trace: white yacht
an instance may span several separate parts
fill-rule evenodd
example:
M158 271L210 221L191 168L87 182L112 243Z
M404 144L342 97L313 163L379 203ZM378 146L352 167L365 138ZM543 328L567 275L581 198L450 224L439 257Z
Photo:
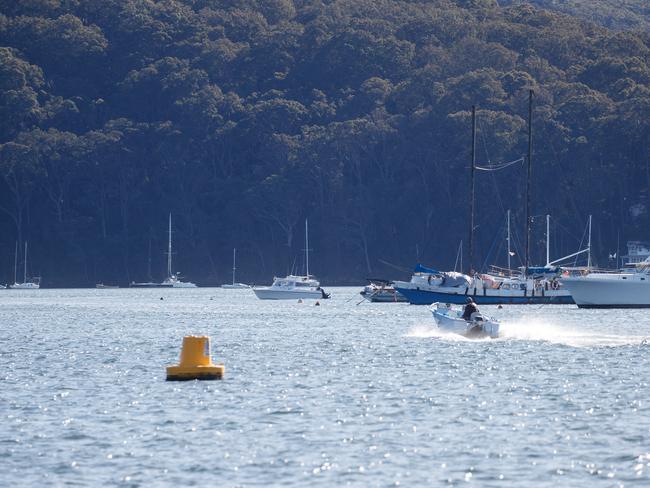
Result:
M561 282L569 291L578 307L583 308L650 308L650 257L644 261L636 264L635 269L625 269L621 271L603 272L592 270L584 270L576 274L570 274L561 278Z
M303 276L289 275L283 278L279 277L275 277L272 285L268 287L254 287L253 290L257 297L261 299L325 299L330 297L320 286L320 282L307 275Z
M232 284L225 284L221 285L221 288L228 289L247 289L252 287L249 285L244 283L240 283L236 282L236 248L233 248L233 257L232 280Z
M289 275L283 278L275 277L272 285L267 287L253 287L253 291L259 299L326 299L330 297L320 286L320 282L309 274L309 256L308 233L308 223L305 219L305 242L306 274L301 276L299 275Z
M162 283L150 282L131 282L130 287L137 288L194 288L198 286L191 282L185 282L181 280L180 273L172 274L172 217L170 212L169 217L169 232L167 258L167 277Z
M13 289L40 289L40 277L36 277L31 279L31 281L27 281L27 241L25 242L24 265L24 275L22 284L17 282L17 273L18 251L18 246L16 242L15 260L14 275L14 284L7 287Z

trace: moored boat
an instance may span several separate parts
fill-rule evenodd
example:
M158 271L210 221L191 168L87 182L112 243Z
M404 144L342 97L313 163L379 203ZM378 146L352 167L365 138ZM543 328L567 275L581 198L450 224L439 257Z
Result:
M579 308L650 308L650 257L643 262L636 264L633 270L625 269L621 271L606 271L588 270L564 276L560 279L572 295L575 302Z
M305 275L295 275L291 274L283 278L275 276L272 285L265 287L253 287L254 294L260 299L270 300L291 299L325 299L330 298L330 294L326 293L320 286L320 282L309 274L309 256L308 223L305 219Z
M6 286L10 289L27 289L29 290L40 289L40 277L31 278L28 282L27 277L27 242L25 242L24 253L24 271L23 282L19 283L17 281L17 273L18 251L18 246L16 242L15 262L14 271L14 284Z
M371 302L380 303L390 303L407 302L407 299L394 289L392 282L387 280L369 279L369 284L365 286L363 290L360 292L361 296Z
M265 287L252 287L256 296L261 299L270 299L274 300L287 299L327 299L330 295L325 292L320 286L319 281L309 276L303 276L289 275L285 277L275 277L271 286Z
M472 106L472 138L470 188L469 274L454 272L442 272L424 267L418 264L410 281L394 281L395 289L407 298L411 304L431 304L437 302L463 304L469 296L478 304L569 304L574 303L569 292L563 288L558 280L560 268L554 264L566 258L549 263L548 215L547 219L547 264L542 267L531 267L529 261L530 221L530 179L532 160L532 109L533 91L529 91L528 138L528 153L526 158L528 165L528 171L526 195L526 232L525 259L521 268L514 270L510 268L510 256L514 254L510 249L510 214L508 210L508 267L501 269L494 267L492 271L483 274L475 273L473 269L475 216L474 185L474 174L476 169L495 171L509 166L524 159L514 161L495 167L477 167L475 159L476 112Z
M462 319L463 309L458 307L454 307L450 304L435 303L431 305L430 310L439 329L445 332L457 334L470 338L498 338L500 323L496 320L485 316L478 312L472 313L469 320Z
M248 289L252 287L248 284L236 282L236 248L233 248L233 256L232 279L232 283L224 284L221 285L221 288L228 289Z
M172 274L172 217L170 212L169 217L168 242L167 261L167 277L162 283L152 282L131 282L129 287L134 288L195 288L198 286L191 282L181 281L180 273Z
M464 304L469 296L478 304L570 304L574 303L570 293L557 279L559 268L529 268L529 276L516 272L506 270L483 274L477 274L472 277L458 272L443 272L417 265L414 273L409 282L395 281L394 286L397 291L406 297L410 304L429 305L436 302Z

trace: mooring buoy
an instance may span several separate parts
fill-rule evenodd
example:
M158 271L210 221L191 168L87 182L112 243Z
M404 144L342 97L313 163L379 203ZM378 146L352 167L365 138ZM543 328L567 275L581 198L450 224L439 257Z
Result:
M203 380L207 380L222 379L225 369L224 364L212 364L211 357L210 338L207 336L185 336L183 341L179 364L166 367L168 381Z

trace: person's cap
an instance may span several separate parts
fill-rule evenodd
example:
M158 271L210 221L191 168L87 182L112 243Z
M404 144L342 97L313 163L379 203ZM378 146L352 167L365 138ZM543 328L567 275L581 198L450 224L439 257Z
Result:
M466 302L467 303L472 303L473 301L474 300L470 297L467 297Z

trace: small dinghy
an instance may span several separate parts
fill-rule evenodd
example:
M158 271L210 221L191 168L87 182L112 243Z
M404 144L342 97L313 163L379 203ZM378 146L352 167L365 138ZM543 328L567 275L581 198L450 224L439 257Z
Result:
M434 303L429 307L440 330L461 335L470 338L483 338L488 337L493 338L497 338L499 334L499 322L483 315L479 311L472 314L470 320L466 320L462 318L463 312L463 308L454 307L450 304Z

